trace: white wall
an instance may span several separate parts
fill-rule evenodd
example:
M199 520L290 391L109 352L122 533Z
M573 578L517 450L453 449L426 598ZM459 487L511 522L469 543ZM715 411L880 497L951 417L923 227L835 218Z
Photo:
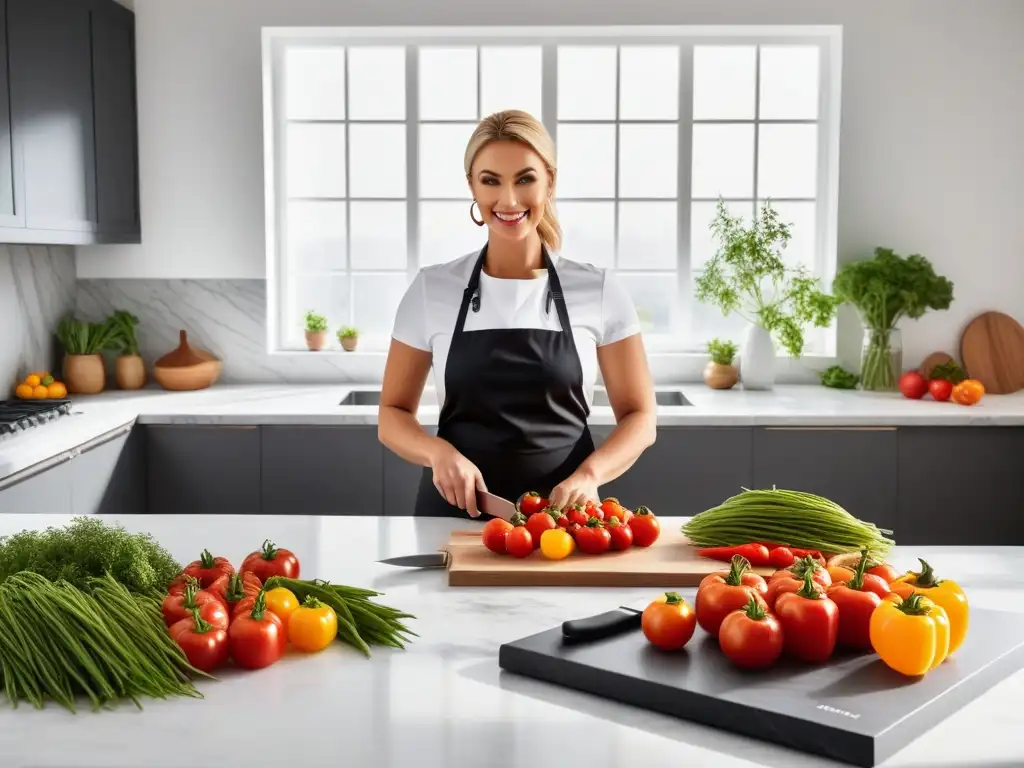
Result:
M877 244L926 255L956 285L954 307L905 326L904 339L910 359L942 347L954 352L961 324L982 309L998 308L1024 319L1024 189L1023 92L1018 77L1024 70L1024 4L1018 0L900 0L773 0L635 0L620 4L573 0L518 0L510 17L508 5L464 0L287 0L136 0L143 245L78 248L78 277L171 278L263 278L264 256L260 27L284 25L506 24L510 19L527 24L839 23L844 26L843 116L841 150L839 245L842 261L867 256ZM860 341L855 322L841 322L840 350L849 361Z

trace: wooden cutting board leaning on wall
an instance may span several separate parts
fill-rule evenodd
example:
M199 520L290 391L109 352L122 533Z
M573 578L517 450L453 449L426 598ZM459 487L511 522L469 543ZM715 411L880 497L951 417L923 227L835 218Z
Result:
M479 531L457 531L452 534L446 550L449 554L448 581L450 586L524 587L544 586L565 587L636 587L677 588L696 587L705 576L716 571L728 571L729 564L698 556L695 549L677 528L663 526L657 542L647 548L633 547L625 551L590 555L577 551L563 560L548 560L538 550L525 558L517 558L492 552L483 546ZM767 576L774 572L774 568L754 568L754 572Z
M1010 316L999 312L985 312L972 320L963 331L960 342L960 357L964 370L969 377L983 383L987 394L1011 394L1024 388L1024 327Z

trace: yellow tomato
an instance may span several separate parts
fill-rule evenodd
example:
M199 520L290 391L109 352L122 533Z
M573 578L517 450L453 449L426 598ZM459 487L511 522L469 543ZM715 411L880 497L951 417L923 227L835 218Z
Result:
M265 596L266 608L279 617L286 629L289 627L290 618L299 606L298 600L293 592L283 587L277 587L266 592Z
M950 644L950 621L944 609L919 593L915 593L905 600L884 600L874 609L869 621L869 636L873 648L887 666L906 676L919 676L939 666L948 655Z
M563 559L572 553L575 548L575 542L572 536L566 530L559 528L546 530L542 534L540 540L540 548L543 555L550 559Z
M331 607L322 603L314 597L308 596L304 602L292 613L288 628L289 639L293 647L301 651L312 652L319 651L328 646L335 639L338 630L337 615Z

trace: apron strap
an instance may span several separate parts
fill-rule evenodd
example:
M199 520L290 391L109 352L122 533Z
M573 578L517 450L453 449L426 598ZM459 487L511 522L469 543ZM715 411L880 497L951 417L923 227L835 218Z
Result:
M454 332L456 336L462 333L470 305L472 303L474 311L478 311L480 306L479 287L480 274L487 252L488 247L486 243L481 250L464 292Z
M571 335L572 331L569 317L559 277L552 261L551 260L546 248L542 246L545 265L548 271L549 285L549 298L554 300L560 323L562 332Z

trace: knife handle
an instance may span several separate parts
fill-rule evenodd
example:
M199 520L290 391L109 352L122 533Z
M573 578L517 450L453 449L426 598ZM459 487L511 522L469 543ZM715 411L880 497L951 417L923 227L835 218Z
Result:
M562 633L564 637L574 640L602 639L639 627L641 623L641 613L629 611L622 609L615 609L604 613L584 618L565 621L562 625Z

